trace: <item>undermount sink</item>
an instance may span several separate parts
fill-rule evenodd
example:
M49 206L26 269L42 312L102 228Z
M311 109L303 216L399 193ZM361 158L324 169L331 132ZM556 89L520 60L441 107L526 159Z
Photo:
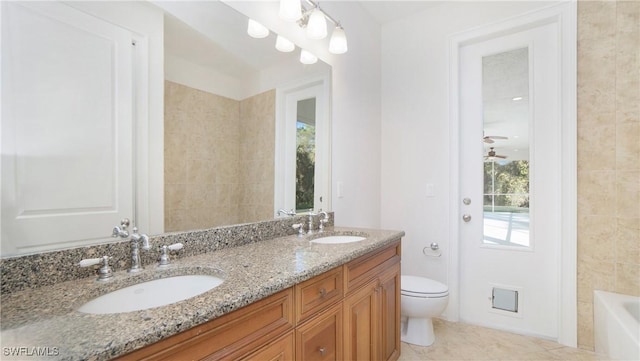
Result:
M326 244L337 244L350 243L362 241L366 239L366 237L357 236L343 235L334 235L332 236L328 236L314 239L310 241L311 243Z
M185 275L164 278L140 283L120 289L111 292L96 298L84 304L78 308L79 312L94 314L107 314L122 313L142 310L167 305L194 297L210 290L222 284L224 280L218 277L207 275Z

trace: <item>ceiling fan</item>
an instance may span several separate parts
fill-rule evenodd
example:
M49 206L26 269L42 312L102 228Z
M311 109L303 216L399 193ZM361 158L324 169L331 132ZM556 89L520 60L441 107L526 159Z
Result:
M495 143L495 140L508 140L508 137L504 136L484 136L483 138L483 142L488 144L492 144Z
M490 147L490 149L485 157L484 156L485 160L493 160L497 158L502 159L506 159L507 157L507 156L496 154L494 147Z

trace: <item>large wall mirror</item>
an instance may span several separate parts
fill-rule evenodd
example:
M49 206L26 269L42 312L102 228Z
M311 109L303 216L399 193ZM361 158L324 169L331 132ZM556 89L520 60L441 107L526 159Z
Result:
M328 199L326 188L312 186L320 181L303 177L302 167L315 172L318 165L315 153L294 165L296 175L284 180L279 173L287 174L288 169L276 170L276 145L277 117L287 118L286 110L282 115L277 112L278 101L287 102L275 89L294 87L299 91L317 87L318 80L330 72L330 67L321 61L311 65L304 65L298 61L298 51L283 53L275 50L276 34L260 39L250 38L246 32L248 19L222 3L159 3L168 13L165 17L165 230L172 231L258 221L273 218L278 209L294 209L286 199L275 193L276 183L294 181L294 187L283 188L287 195L292 194L307 200L304 209L323 208L315 199ZM309 122L309 109L299 107L294 120L282 125L300 133L301 125ZM312 94L314 127L316 111L326 117L328 105L325 101L315 106L316 98ZM284 147L283 153L286 158L302 149L297 146ZM204 12L215 14L216 18L203 21L200 15ZM318 137L325 133L314 134L308 145L315 145ZM216 82L225 81L228 87L221 89ZM212 81L203 83L202 79L208 76ZM328 172L326 168L318 173Z
M121 135L118 144L128 144L128 149L112 149L114 135L119 129L136 127L135 112L140 110L122 108L131 89L105 94L98 85L90 92L77 91L67 79L73 74L95 75L96 68L85 61L69 62L69 52L85 57L112 52L116 43L118 58L112 63L97 64L105 83L138 76L136 64L113 71L114 64L119 65L134 55L125 31L109 29L109 22L84 13L80 3L70 4L49 3L40 5L3 5L3 61L3 130L2 257L33 253L111 241L109 231L120 217L114 209L134 217L141 205L128 200L136 199L136 186L132 193L115 193L124 187L113 180L117 178L128 184L135 183L135 147L141 134ZM247 36L248 18L221 2L182 1L168 2L161 1L143 5L160 8L164 13L164 90L163 162L164 232L182 231L272 219L280 208L288 208L279 192L295 194L296 188L282 186L276 164L283 155L277 145L276 121L285 115L280 106L281 89L322 86L324 95L330 94L331 67L322 61L306 66L299 62L299 48L290 53L279 52L274 48L276 33L261 40ZM54 123L44 115L38 122L26 124L19 116L5 123L10 110L34 118L58 110L57 119L66 119L62 103L77 113L78 124L91 118L96 109L110 108L134 114L123 123L112 123L110 119L116 118L115 110L85 128L91 129L88 137L83 134L85 130L66 121ZM15 66L34 54L34 48L39 57L46 58L57 75L46 81L31 68ZM21 219L34 220L45 214L52 216L46 223L24 226L31 234L26 239L20 227L8 226L11 213L6 211L10 202ZM31 148L6 142L10 133L34 140ZM57 101L48 97L42 84L55 84L60 95ZM323 119L328 123L329 95L314 107L320 108ZM63 41L37 40L42 32L63 34ZM52 230L62 215L80 215L58 230ZM313 169L316 174L329 173L327 157ZM102 220L87 223L82 213L105 214ZM34 31L7 31L23 23L30 23ZM5 157L7 147L16 154L29 153L35 157ZM329 142L328 127L321 136L313 142ZM130 6L139 12L140 3L119 3L118 7ZM82 31L72 35L76 20L82 23ZM330 198L328 185L321 196L324 200ZM94 20L96 25L87 32L86 23ZM45 173L50 181L34 182ZM33 86L15 87L27 79ZM87 187L85 196L77 194L82 187ZM6 81L8 73L14 75L13 83ZM5 132L5 124L17 126ZM28 99L28 106L19 104L22 99ZM52 154L54 149L60 150L57 158ZM109 5L89 5L93 9ZM25 213L24 204L33 209ZM70 102L70 93L77 97ZM7 175L13 183L4 181Z

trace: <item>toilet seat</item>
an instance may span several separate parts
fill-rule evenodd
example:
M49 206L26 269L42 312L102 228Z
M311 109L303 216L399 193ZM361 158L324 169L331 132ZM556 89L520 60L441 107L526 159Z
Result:
M448 296L448 287L441 283L427 278L407 275L401 275L401 294L407 296L423 298L439 298Z

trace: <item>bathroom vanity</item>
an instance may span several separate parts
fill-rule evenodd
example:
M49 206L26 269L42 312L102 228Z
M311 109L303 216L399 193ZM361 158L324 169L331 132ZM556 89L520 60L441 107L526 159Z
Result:
M308 360L313 359L342 360L396 360L399 356L400 348L399 331L400 309L399 289L400 275L400 242L396 241L380 250L374 251L234 312L123 356L118 360L235 359L259 360L286 359Z
M48 347L56 353L47 359L92 360L236 359L259 360L285 359L366 360L396 360L400 353L400 242L403 232L331 227L324 235L340 234L366 237L362 241L340 244L321 244L309 242L320 235L286 236L176 259L168 269L161 269L153 265L145 265L145 270L134 276L122 271L114 272L113 281L98 282L92 277L2 295L2 332L3 346ZM155 278L195 272L214 274L224 279L222 284L200 295L170 305L131 312L111 314L87 314L77 311L79 306L96 297L133 283Z

